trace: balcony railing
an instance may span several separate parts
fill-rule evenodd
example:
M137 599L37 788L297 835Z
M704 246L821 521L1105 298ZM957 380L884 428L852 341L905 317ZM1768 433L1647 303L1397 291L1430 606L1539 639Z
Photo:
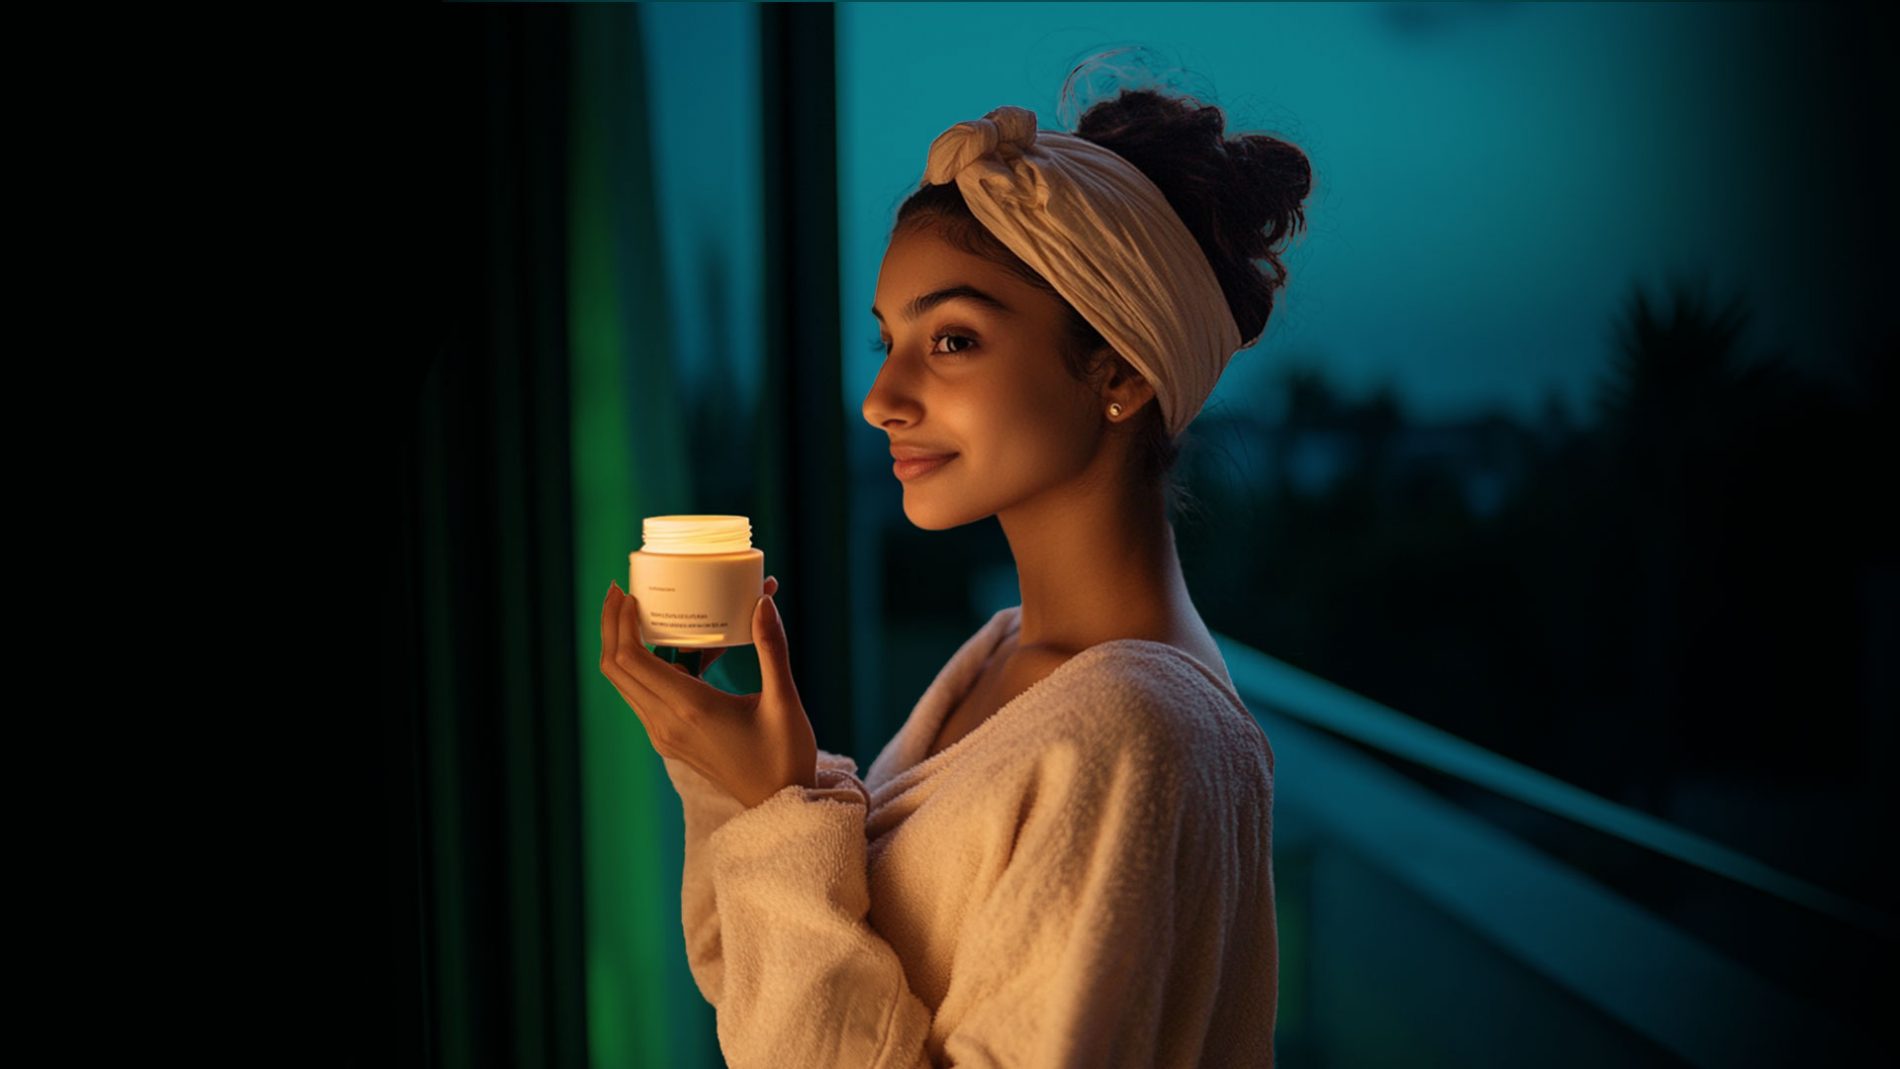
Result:
M1485 750L1226 638L1216 636L1238 689L1265 729L1276 754L1274 853L1281 946L1279 1063L1290 1066L1433 1065L1743 1066L1857 1064L1875 1049L1863 1011L1880 1000L1851 984L1895 949L1894 917L1777 870L1749 856ZM1616 871L1661 870L1653 884L1702 895L1672 894L1660 910L1474 810L1476 800L1518 816L1517 825L1550 825L1549 842L1595 841L1595 857L1639 857ZM1733 938L1697 918L1703 909L1737 919Z

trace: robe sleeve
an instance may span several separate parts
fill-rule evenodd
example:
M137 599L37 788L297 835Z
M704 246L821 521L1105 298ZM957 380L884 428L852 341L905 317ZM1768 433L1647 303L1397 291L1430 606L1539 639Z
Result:
M724 969L721 932L713 887L710 857L706 844L709 836L729 820L747 810L744 804L681 760L661 758L667 773L681 801L685 838L682 869L681 912L689 969L697 986L709 1004L719 1004ZM856 764L850 757L830 753L818 750L818 781L820 788L832 788L855 778Z
M732 1069L930 1069L937 1066L1015 1068L1154 1065L1179 910L1175 873L1196 863L1178 856L1185 823L1192 823L1181 757L1153 731L1139 730L1089 740L1059 740L1042 749L1019 791L1001 793L995 802L1019 812L1017 836L999 880L973 909L956 951L953 979L943 1009L956 1002L960 1020L935 1056L930 1049L932 1014L911 990L893 948L869 924L863 801L791 786L723 825L709 840L718 910L725 928L725 981L716 1021L721 1048Z

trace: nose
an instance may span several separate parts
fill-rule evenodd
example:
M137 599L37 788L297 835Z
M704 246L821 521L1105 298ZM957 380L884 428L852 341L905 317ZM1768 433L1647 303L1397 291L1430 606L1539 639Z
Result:
M905 385L901 371L902 359L894 355L884 363L861 405L861 416L874 428L884 430L914 422L918 408L916 401Z

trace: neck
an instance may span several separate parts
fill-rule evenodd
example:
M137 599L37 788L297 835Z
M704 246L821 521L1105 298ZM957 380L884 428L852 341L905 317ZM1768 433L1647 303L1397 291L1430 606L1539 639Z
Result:
M1145 494L1105 493L1099 484L1092 488L1071 485L998 515L1016 562L1022 601L1017 648L1044 648L1071 654L1118 637L1162 639L1176 631L1179 620L1194 614L1160 488Z

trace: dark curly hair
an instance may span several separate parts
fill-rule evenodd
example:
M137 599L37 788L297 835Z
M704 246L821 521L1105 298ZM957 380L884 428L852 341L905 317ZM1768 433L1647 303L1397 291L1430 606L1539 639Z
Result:
M1095 103L1080 116L1073 133L1120 155L1154 181L1206 254L1246 344L1258 340L1272 311L1276 291L1287 283L1287 271L1278 254L1282 242L1305 224L1303 204L1314 184L1307 155L1289 142L1261 133L1226 135L1224 110L1191 97L1148 88L1123 88L1116 96ZM891 235L929 230L964 252L990 260L1069 308L1064 359L1070 374L1080 382L1095 382L1110 360L1128 362L1112 349L1090 359L1108 343L1043 277L994 237L972 214L955 182L938 185L923 184L900 205ZM1170 476L1182 449L1178 438L1168 434L1160 404L1148 404L1138 419L1139 478L1148 483L1165 480L1170 510L1193 500ZM1077 78L1116 52L1097 54L1076 67L1065 82L1062 99L1068 105Z

